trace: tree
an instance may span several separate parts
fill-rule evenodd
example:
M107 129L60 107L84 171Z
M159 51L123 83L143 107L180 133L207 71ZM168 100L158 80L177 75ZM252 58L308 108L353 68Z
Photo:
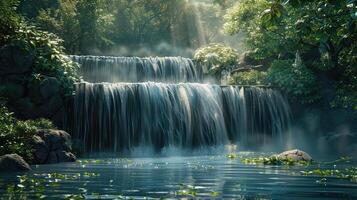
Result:
M8 0L6 1L0 1L0 46L2 46L6 43L10 36L14 33L20 22L20 16L16 13L17 7L19 3L18 0Z
M312 71L319 81L317 83L324 87L322 91L331 90L337 94L334 99L333 104L339 104L345 107L353 107L357 108L357 92L356 69L357 32L356 23L356 0L338 1L323 0L321 1L293 0L285 2L281 1L253 0L243 0L230 9L226 16L225 30L231 34L235 34L239 32L245 32L247 36L246 43L251 49L255 50L257 58L268 58L272 61L277 60L294 59L296 51L299 51L305 65Z
M98 16L96 11L98 2L97 0L80 0L77 4L77 11L80 13L77 15L78 19L80 32L79 39L79 49L82 54L89 54L91 50L95 49L96 47L95 41L97 37L96 30L97 23Z

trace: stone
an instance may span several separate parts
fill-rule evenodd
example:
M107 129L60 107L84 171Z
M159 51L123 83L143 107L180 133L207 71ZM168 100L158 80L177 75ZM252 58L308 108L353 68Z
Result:
M44 129L37 131L37 135L41 137L46 143L50 145L52 150L56 149L52 147L53 146L58 146L65 145L68 143L70 143L71 136L66 132L62 130Z
M288 159L294 161L294 162L301 161L305 161L310 162L312 161L312 157L307 153L303 151L296 149L295 150L291 150L283 152L277 155L276 155L278 159L284 160Z
M8 75L13 74L21 74L26 73L31 71L35 61L35 57L34 55L23 50L19 47L14 45L6 45L0 49L0 76Z
M34 153L34 158L36 162L36 163L41 164L45 163L48 157L49 151L48 145L45 142L42 138L36 135L32 137L32 143L34 147L35 152Z
M20 156L16 154L7 154L5 155L0 157L0 171L5 171L16 172L27 171L31 170L31 168L27 162Z
M35 137L33 137L33 142L35 149L35 154L34 152L35 159L38 164L52 164L62 162L73 162L76 160L76 156L71 152L71 136L67 132L60 130L47 129L43 129L38 131Z

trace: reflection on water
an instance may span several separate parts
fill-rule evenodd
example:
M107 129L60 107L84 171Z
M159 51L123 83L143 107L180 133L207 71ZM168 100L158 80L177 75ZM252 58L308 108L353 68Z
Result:
M174 199L181 198L190 199L194 198L233 199L357 199L357 183L335 178L327 178L322 181L321 177L307 176L302 176L300 171L307 170L305 166L255 166L242 164L239 159L228 159L225 154L220 156L200 156L141 158L127 158L97 160L93 159L84 160L74 163L40 166L34 167L33 171L27 174L28 177L43 178L46 198L64 198L69 194L81 194L88 199L147 199L157 198ZM16 174L1 174L0 194L5 195L4 189L7 183L18 181ZM338 164L334 168L347 168L348 164ZM28 189L24 191L30 195L35 190Z

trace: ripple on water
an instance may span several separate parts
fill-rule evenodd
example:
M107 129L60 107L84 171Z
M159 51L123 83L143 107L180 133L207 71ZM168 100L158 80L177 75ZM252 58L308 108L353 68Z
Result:
M79 162L54 165L47 165L35 167L33 171L26 174L30 178L43 179L46 184L43 192L46 197L51 199L63 198L68 194L82 195L88 199L95 199L99 197L103 199L128 198L140 199L151 198L183 198L187 197L214 198L257 199L357 199L357 183L347 181L336 178L327 178L323 180L316 176L302 176L300 171L307 170L309 167L260 166L242 164L239 159L231 160L224 156L198 156L196 157L181 157L113 159L95 160L83 160ZM18 180L15 174L1 174L0 197L6 197L5 185L11 183L16 184ZM73 178L55 179L48 174L58 172L57 176L66 175ZM25 188L23 192L32 195L36 194L35 190ZM344 168L350 165L335 166Z

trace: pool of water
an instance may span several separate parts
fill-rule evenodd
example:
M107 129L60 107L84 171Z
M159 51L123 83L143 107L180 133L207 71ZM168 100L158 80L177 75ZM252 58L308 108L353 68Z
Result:
M20 174L0 173L0 198L7 199L11 196L18 200L18 195L31 199L37 198L54 199L66 198L71 199L177 199L192 199L196 198L211 199L220 199L224 198L231 199L357 199L357 183L350 180L333 177L323 177L311 175L306 176L300 171L307 171L313 168L320 168L343 169L357 166L350 163L340 163L312 166L283 166L261 165L245 165L239 157L250 156L261 156L256 153L239 153L237 158L229 158L225 155L203 156L160 157L148 158L82 159L75 163L34 166L31 172Z

